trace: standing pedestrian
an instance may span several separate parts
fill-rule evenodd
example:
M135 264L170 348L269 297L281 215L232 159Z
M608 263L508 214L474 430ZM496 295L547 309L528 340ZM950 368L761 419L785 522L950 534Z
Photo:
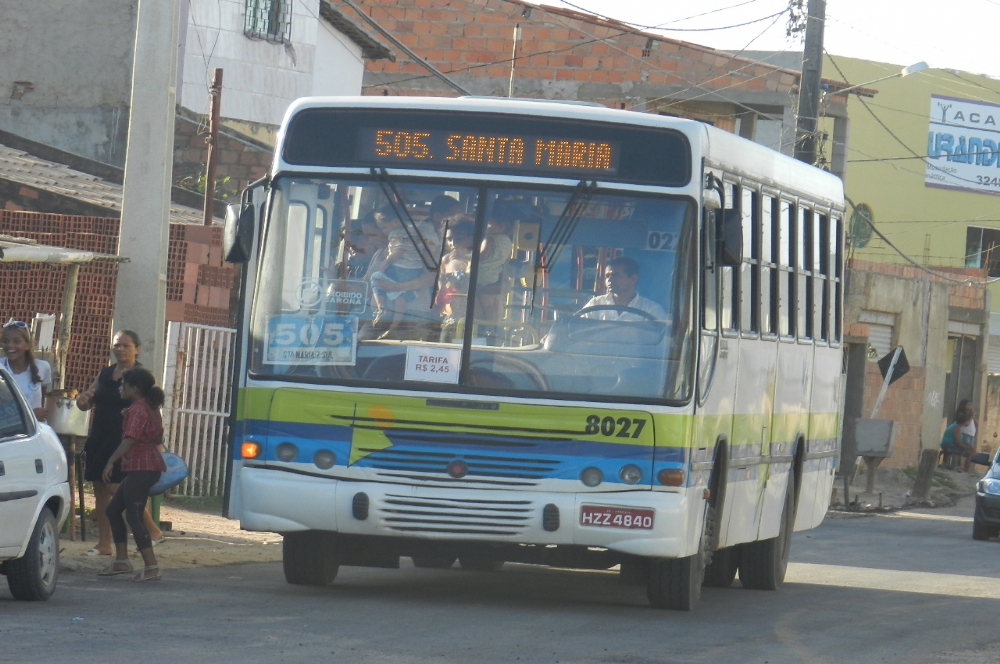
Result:
M50 366L46 361L35 358L33 352L33 340L27 324L21 321L12 320L4 324L0 338L5 356L0 360L0 364L11 373L14 381L38 420L43 421L47 419L48 411L45 407L45 395L51 384L51 373Z
M131 581L142 582L161 579L161 575L153 549L152 538L144 522L143 515L150 490L167 467L158 449L164 435L159 409L164 403L164 391L155 385L155 378L147 369L134 367L122 375L121 396L132 403L123 414L122 441L107 461L102 476L106 482L110 481L116 462L121 461L120 469L125 474L107 508L106 513L113 535L116 556L114 561L98 573L104 577L133 572L128 557L126 520L131 530L138 550L144 561L144 568L131 577Z
M84 555L112 555L112 530L105 514L108 504L125 475L116 467L108 478L104 478L104 470L108 460L122 442L122 413L131 403L120 395L123 373L135 367L142 367L137 360L141 345L138 334L130 330L121 330L114 336L112 349L116 359L116 363L102 370L89 388L78 396L76 403L81 410L95 409L84 451L85 457L84 479L92 482L96 504L95 515L98 523L99 539L97 545ZM146 510L144 517L144 522L154 541L162 540L162 533Z

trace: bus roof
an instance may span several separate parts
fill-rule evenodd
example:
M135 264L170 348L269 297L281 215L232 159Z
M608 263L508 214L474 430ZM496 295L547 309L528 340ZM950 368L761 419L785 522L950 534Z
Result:
M749 177L763 184L778 187L785 191L805 194L837 208L843 207L843 183L838 177L729 132L695 120L623 110L612 109L597 105L546 100L479 97L397 97L355 96L351 97L309 97L296 100L289 106L282 123L278 139L280 144L293 116L306 109L319 108L381 108L475 112L514 115L563 117L567 119L625 124L638 126L670 128L685 134L710 165L734 174Z

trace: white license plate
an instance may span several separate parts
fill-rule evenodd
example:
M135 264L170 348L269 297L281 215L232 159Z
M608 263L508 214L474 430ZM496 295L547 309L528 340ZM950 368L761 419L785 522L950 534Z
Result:
M582 505L580 520L580 525L585 526L617 528L641 530L653 530L654 510L641 508L631 508L590 505Z

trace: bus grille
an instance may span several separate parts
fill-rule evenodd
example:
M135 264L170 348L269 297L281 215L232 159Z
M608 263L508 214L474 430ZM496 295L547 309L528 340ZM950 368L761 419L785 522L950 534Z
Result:
M476 483L477 478L492 480L501 480L500 484L509 485L533 486L536 481L553 476L559 465L559 460L479 454L460 454L409 449L388 448L371 452L365 459L366 464L375 469L397 473L425 473L431 476L413 477L409 479L434 479L449 480L446 469L449 463L459 457L468 465L468 473L461 481Z
M401 533L433 533L464 536L516 536L526 529L534 511L531 502L523 500L496 500L406 496L393 494L387 494L377 507L379 519L388 529Z

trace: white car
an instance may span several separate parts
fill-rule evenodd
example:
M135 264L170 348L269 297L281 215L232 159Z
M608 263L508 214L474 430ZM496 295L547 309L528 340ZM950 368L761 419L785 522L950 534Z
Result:
M62 444L57 435L48 425L37 421L8 373L0 368L0 574L6 575L11 594L19 600L47 600L55 590L59 569L59 527L67 517L70 507L67 458Z

